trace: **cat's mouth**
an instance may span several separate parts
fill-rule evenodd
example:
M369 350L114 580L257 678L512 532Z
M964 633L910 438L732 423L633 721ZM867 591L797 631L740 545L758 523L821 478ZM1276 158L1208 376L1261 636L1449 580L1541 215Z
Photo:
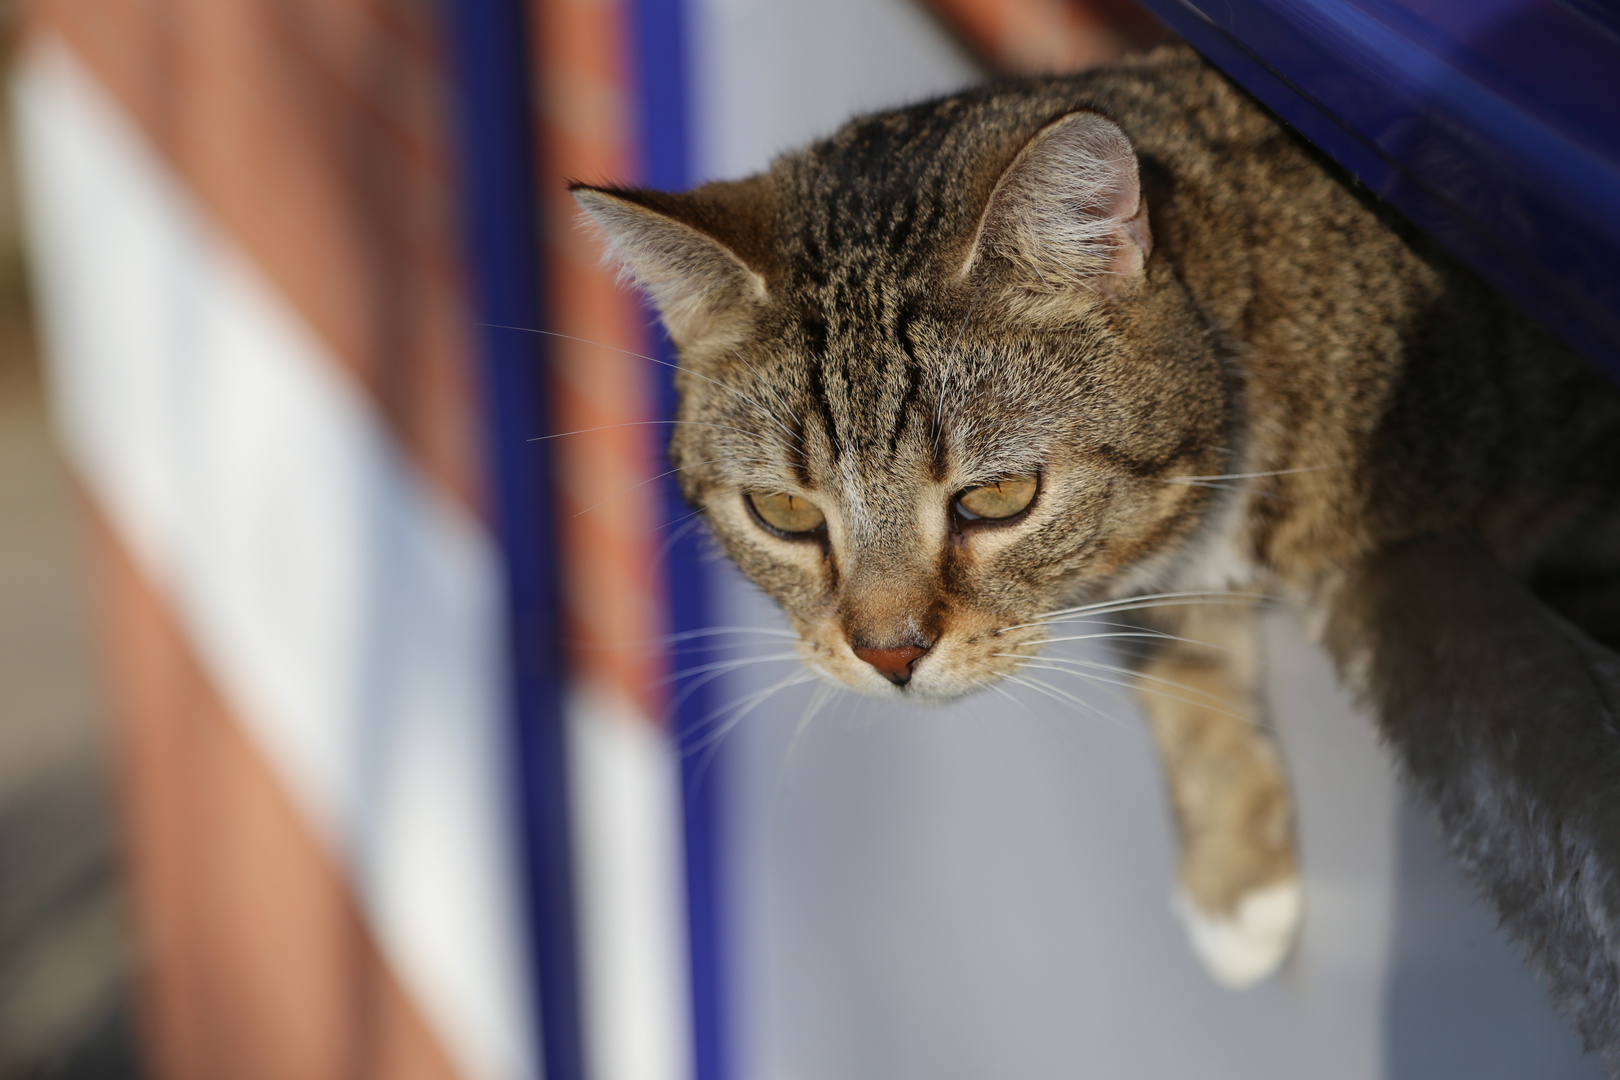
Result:
M886 640L848 634L835 620L829 619L814 626L802 628L798 649L802 663L831 684L873 696L940 705L989 687L1014 674L1039 652L1046 635L1041 628L985 619L959 619L933 640L897 634Z

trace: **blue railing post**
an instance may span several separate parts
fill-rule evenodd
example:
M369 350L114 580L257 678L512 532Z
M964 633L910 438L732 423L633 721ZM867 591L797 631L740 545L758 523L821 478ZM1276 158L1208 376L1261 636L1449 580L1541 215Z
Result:
M726 1027L723 830L724 769L706 749L713 733L702 729L713 707L713 683L684 691L674 715L676 744L681 757L684 797L688 927L696 1080L728 1080L731 1074ZM664 190L682 190L692 184L686 25L687 4L682 0L634 0L634 53L639 105L641 183ZM690 515L673 477L662 484L663 511L673 530L667 543L665 586L670 608L670 629L679 633L711 625L708 600L711 585L698 531L678 527ZM659 400L662 418L673 418L675 400L671 369L661 365ZM695 644L679 654L680 666L700 666L708 657ZM655 354L667 363L674 361L673 349L660 330L655 330Z
M525 0L450 0L445 8L455 92L466 251L482 381L492 510L503 562L509 633L509 665L530 922L532 964L539 1001L540 1050L545 1080L583 1080L564 728L564 664L560 641L560 599L550 443L534 440L551 429L543 342L538 335L508 328L540 329L543 324L531 74Z

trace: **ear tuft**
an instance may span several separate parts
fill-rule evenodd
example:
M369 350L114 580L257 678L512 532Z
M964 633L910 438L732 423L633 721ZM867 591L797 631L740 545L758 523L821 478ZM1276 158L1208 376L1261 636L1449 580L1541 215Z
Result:
M709 219L724 219L710 189L739 188L743 185L715 185L681 196L649 191L573 185L570 190L586 216L607 237L606 257L620 267L622 275L643 287L657 307L674 343L683 350L704 343L739 340L747 331L757 307L769 298L764 278L706 226ZM737 214L736 219L749 220L753 215Z
M1018 287L1041 293L1057 293L1083 288L1112 295L1140 281L1152 244L1135 152L1121 128L1097 112L1082 111L1065 115L1047 125L1028 142L1002 176L991 195L961 274L964 278L993 262L1009 268Z

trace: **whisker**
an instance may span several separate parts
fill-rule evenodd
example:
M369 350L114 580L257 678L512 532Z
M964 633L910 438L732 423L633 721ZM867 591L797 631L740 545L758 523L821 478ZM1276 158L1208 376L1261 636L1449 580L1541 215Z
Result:
M668 556L673 546L683 538L700 527L702 523L702 509L696 509L663 525L661 529L669 533L655 556L655 562L662 563Z
M1043 644L1091 640L1103 640L1114 641L1127 638L1148 638L1178 642L1230 652L1228 647L1172 634L1150 631L1133 631L1131 632L1114 632L1058 637L1044 639Z
M802 738L815 717L832 697L838 693L837 688L822 679L812 695L796 726L788 747L785 762L794 756Z
M739 635L736 639L722 640L695 638L679 640L677 634L663 637L614 641L565 639L565 644L570 650L592 655L606 653L642 657L665 655L672 657L689 657L693 654L707 654L727 660L742 659L746 656L757 658L762 654L743 654L740 649L780 648L798 637L785 633L766 633L757 638L744 638ZM694 668L672 674L667 674L648 686L672 682L685 675L696 673Z
M776 653L764 655L744 657L713 661L691 666L669 674L654 681L651 685L657 686L668 685L710 671L727 671L757 663L780 662L799 659L798 653Z
M982 285L975 293L960 323L951 348L942 370L947 373L951 371L963 334L984 290ZM933 450L936 461L940 456L940 441L944 426L944 404L947 397L943 377L935 400L933 432Z
M1162 631L1153 630L1138 623L1105 621L1095 616L1076 616L1062 620L1066 622L1079 622L1084 621L1092 625L1103 627L1112 627L1127 631L1139 631L1157 633L1166 633ZM1067 639L1043 639L1050 641Z
M755 708L782 690L814 680L818 677L808 670L802 670L764 689L748 696L738 710L722 724L717 726L700 741L691 745L685 752L689 755L707 747L708 752L693 773L693 790L701 785L711 764L723 741Z
M598 508L622 496L656 481L675 474L686 469L716 463L723 460L736 461L745 461L752 464L770 465L775 463L762 459L727 458L729 459L713 459L689 463L646 478L609 496L571 515L575 519Z
M1068 615L1086 613L1108 613L1108 609L1118 605L1146 601L1205 598L1217 598L1225 601L1274 599L1269 594L1236 592L1231 590L1190 590L1136 595L1095 602L1047 613L1043 618L1059 615Z
M792 415L792 411L769 381L760 376L758 371L742 354L735 346L730 346L730 350L737 360L753 374L759 385L763 386L782 409L782 415ZM802 444L802 436L790 431L790 437Z
M987 684L983 688L1016 705L1033 715L1040 715L1028 704L998 685L992 684Z
M1224 482L1185 478L1170 478L1164 480L1163 483L1203 488L1213 490L1240 492L1246 490L1238 485Z
M656 651L672 656L678 656L708 653L718 655L724 654L728 658L740 658L741 654L734 651L746 648L780 647L785 643L783 638L770 637L762 639L751 639L727 641L707 641L697 640L660 648Z
M571 518L577 518L598 508L622 496L656 481L672 475L685 469L715 463L711 461L695 462L688 465L669 469L661 473L646 478L630 486L620 490L573 514Z
M1287 603L1284 598L1268 594L1210 590L1148 594L1105 601L1048 612L1029 622L1002 627L995 632L997 636L1007 631L1062 621L1075 621L1095 615L1121 613L1183 603L1192 604L1203 602L1207 603L1268 602Z
M768 687L747 693L711 710L688 727L686 734L703 733L700 739L686 747L688 753L700 749L709 744L715 732L721 725L715 722L729 711L737 708L750 707L782 689L817 677L806 668L794 672Z
M1133 642L1116 642L1109 646L1109 651L1123 657L1145 662L1160 655L1158 648L1148 644Z
M528 438L527 442L547 441L553 439L602 431L642 426L677 425L703 426L746 434L756 438L761 437L759 432L735 426L690 420L666 419L655 419L602 425Z
M479 323L483 327L532 333L594 346L676 370L725 390L754 407L767 419L773 422L790 438L794 437L793 432L777 417L761 403L740 390L688 368L655 357L588 339L555 331L490 323Z
M703 665L709 669L702 671L693 670L682 674L679 687L675 693L671 695L666 707L671 712L677 709L690 697L703 687L717 679L741 667L745 667L756 659L762 662L785 662L781 656L771 658L749 658L734 667ZM659 683L668 683L673 680L666 678ZM795 655L790 659L798 659Z
M1340 465L1320 465L1277 470L1268 470L1199 476L1189 476L1165 478L1165 483L1196 483L1208 481L1238 480L1298 474L1340 468Z
M1143 693L1150 693L1197 708L1208 710L1248 724L1258 726L1255 717L1212 706L1209 701L1224 701L1192 687L1188 690L1210 699L1205 701L1194 700L1169 693L1152 686L1109 678L1086 671L1080 671L1052 662L1047 663L1031 662L1026 667L1070 675L1093 684L1103 684L1120 687ZM1140 676L1140 673L1126 672L1130 675Z
M1093 704L1050 685L1043 680L1037 679L1032 676L1020 674L1004 676L1005 681L1031 689L1061 703L1070 705L1116 726L1126 726L1114 716L1102 710Z
M691 677L672 694L665 706L668 713L673 714L684 704L686 700L703 687L727 673L723 670L715 670Z
M1099 611L1102 614L1118 614L1167 608L1210 606L1208 607L1226 606L1232 602L1213 599L1187 599L1170 601L1134 602ZM1018 629L1026 626L1043 625L1053 626L1087 621L1092 617L1088 612L1068 615L1045 617L1039 622L1004 628L1004 630Z
M1076 658L1050 657L1041 657L1045 661L1057 664L1064 664L1101 670L1126 678L1132 678L1168 686L1225 705L1232 705L1230 701L1208 691L1181 682L1119 666L1096 661L1089 661Z
M786 637L797 639L799 635L792 631L778 628L739 625L720 625L672 633L653 639L659 644L671 644L701 637L724 635L756 634L766 636Z
M1176 483L1180 485L1210 490L1247 494L1251 497L1276 501L1294 501L1289 497L1274 491L1245 488L1237 484L1220 482L1196 480L1181 480L1172 478L1164 481L1166 483Z

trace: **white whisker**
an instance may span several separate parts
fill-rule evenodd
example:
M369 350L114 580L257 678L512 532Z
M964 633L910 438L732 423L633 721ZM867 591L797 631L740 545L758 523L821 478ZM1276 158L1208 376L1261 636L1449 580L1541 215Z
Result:
M983 688L1016 705L1032 715L1040 715L1028 704L998 685L988 684Z
M707 771L723 740L758 706L782 690L814 680L818 677L808 670L801 670L762 690L746 696L741 702L734 702L726 708L737 707L737 711L722 724L718 724L700 740L686 747L685 752L688 756L707 747L707 753L694 771L693 788L701 785ZM710 719L706 717L693 728L700 727ZM718 715L723 709L710 713L710 717Z
M546 441L563 437L593 433L603 431L643 426L680 425L701 426L737 432L759 438L759 432L734 426L707 422L671 419L633 421L601 425L545 435L530 437L524 441L531 442Z
M784 433L793 438L793 432L777 417L760 402L738 389L674 363L633 351L576 336L553 331L499 324L479 323L482 327L532 333L594 346L683 372L687 375L707 382L732 394L757 409L764 417L777 425Z
M1211 481L1239 480L1298 474L1339 468L1339 465L1319 465L1321 466L1302 467L1278 470L1268 470L1199 476L1167 477L1164 482L1169 483L1199 483Z
M1025 667L1069 675L1093 684L1103 684L1125 688L1141 693L1150 693L1197 708L1208 710L1252 725L1256 723L1254 717L1210 705L1210 701L1217 701L1227 705L1232 703L1194 688L1186 688L1210 700L1201 701L1186 698L1161 690L1154 686L1111 678L1088 671L1081 671L1052 660L1045 663L1037 662L1026 663ZM1125 674L1154 681L1169 682L1126 670Z
M1042 617L1090 613L1108 613L1108 609L1119 605L1147 601L1215 598L1229 602L1241 600L1260 600L1273 599L1268 594L1256 593L1242 593L1229 590L1191 590L1185 591L1154 593L1129 596L1053 611Z
M764 636L784 637L797 639L798 635L793 631L776 628L741 625L719 625L672 633L655 639L660 644L671 644L701 637L708 637L720 635L737 635L754 634Z
M802 737L815 717L837 692L837 688L823 679L812 694L810 699L796 726L788 747L786 759L791 759L795 753Z
M744 695L710 711L690 726L687 733L706 732L698 741L686 747L686 752L690 753L709 745L718 730L724 727L728 730L735 718L728 718L723 725L715 722L724 714L733 709L749 710L782 689L816 678L813 673L806 669L796 671L768 687Z
M667 708L672 712L680 707L686 700L700 689L724 675L750 664L756 660L760 662L786 662L780 657L766 657L764 658L747 658L733 667L709 665L704 665L709 670L686 673L681 676L678 688L668 701ZM665 684L673 680L667 678L659 681Z
M1048 638L1043 640L1042 644L1091 640L1102 640L1115 641L1128 638L1146 638L1179 642L1228 652L1233 651L1224 646L1167 633L1146 630L1127 632L1111 632Z
M936 461L941 457L940 439L943 433L944 423L944 410L947 388L942 378L935 400L933 432L933 450ZM943 372L947 373L951 371L963 334L984 290L982 286L975 293L960 323L950 351L942 368Z
M735 658L714 661L692 666L669 674L655 681L652 685L662 686L689 678L705 672L716 671L727 671L757 663L780 662L799 659L798 653L777 653L765 655Z
M1054 687L1044 681L1028 675L1004 676L1005 681L1031 689L1061 703L1068 704L1117 726L1126 726L1114 716L1100 709L1092 703Z
M672 547L684 537L699 528L703 522L701 516L703 512L700 508L667 523L661 528L669 533L654 557L656 562L662 562L668 555Z
M996 632L997 636L1011 630L1064 621L1077 621L1094 615L1113 614L1179 604L1189 604L1285 602L1283 598L1261 593L1243 593L1226 590L1197 590L1191 591L1150 594L1120 598L1048 612L1029 622L999 628Z
M715 463L721 460L748 460L746 459L712 459L707 461L694 462L656 474L618 491L575 513L571 517L577 518L637 489L686 469ZM769 462L760 461L750 463L763 464L772 464Z
M1124 667L1101 662L1059 657L1042 657L1041 659L1050 663L1071 665L1100 670L1126 678L1136 679L1172 687L1223 705L1232 705L1231 701L1205 690L1173 680Z
M792 415L793 411L789 408L771 383L760 375L757 369L744 358L742 353L733 345L730 350L737 360L753 374L759 385L763 386L782 409L782 415ZM790 431L790 437L802 445L802 437Z

